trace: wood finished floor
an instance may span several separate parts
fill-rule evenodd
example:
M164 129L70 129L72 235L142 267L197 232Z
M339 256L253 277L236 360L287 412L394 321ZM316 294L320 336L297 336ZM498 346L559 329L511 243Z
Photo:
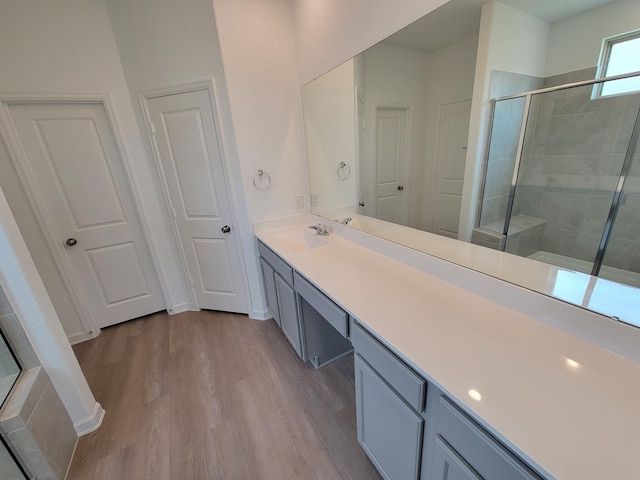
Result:
M80 438L67 480L101 479L136 480L140 479L203 480L212 479L376 479L380 478L356 440L353 359L350 355L319 370L301 362L273 321L259 322L242 315L203 311L170 316L163 312L105 329L96 339L75 346L74 350L96 398L106 411L104 422L98 430Z

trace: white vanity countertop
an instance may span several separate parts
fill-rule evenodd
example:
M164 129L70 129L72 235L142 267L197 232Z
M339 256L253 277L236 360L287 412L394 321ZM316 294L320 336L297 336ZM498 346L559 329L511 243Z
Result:
M557 479L637 479L640 474L640 364L610 352L513 310L504 307L334 234L319 238L304 224L282 229L257 232L260 239L392 348L409 364L466 408L469 413L541 473ZM477 401L469 396L470 389L479 392L482 398Z

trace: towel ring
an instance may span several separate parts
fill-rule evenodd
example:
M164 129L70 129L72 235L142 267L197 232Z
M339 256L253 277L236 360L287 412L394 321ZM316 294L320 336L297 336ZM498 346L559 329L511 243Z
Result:
M269 190L271 187L272 180L269 174L262 169L258 169L256 173L253 178L253 184L256 189L261 190Z
M338 179L341 180L345 180L349 178L351 174L351 167L343 162L340 162L339 166L337 167L337 171Z

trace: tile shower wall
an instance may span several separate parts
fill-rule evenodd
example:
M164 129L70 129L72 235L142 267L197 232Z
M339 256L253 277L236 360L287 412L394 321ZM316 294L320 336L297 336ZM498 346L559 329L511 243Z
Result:
M521 168L518 213L547 220L540 250L592 262L595 257L621 170L640 103L640 94L592 99L593 88L589 86L538 95L533 100ZM636 175L626 183L630 195L621 209L605 256L605 264L613 267L640 272L640 231L637 220L640 216L640 202ZM545 87L594 77L594 71L589 69L546 79Z

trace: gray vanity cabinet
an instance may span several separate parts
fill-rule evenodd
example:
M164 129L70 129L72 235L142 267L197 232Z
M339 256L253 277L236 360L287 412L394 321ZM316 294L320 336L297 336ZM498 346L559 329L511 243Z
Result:
M355 352L356 413L358 441L384 478L391 479L448 480L540 480L536 473L460 408L433 384L427 385L426 380L407 365L390 349L354 320L351 325L351 338Z
M519 458L471 418L439 390L431 385L427 399L427 428L425 432L425 452L422 469L421 480L441 479L488 480L541 480L541 478Z
M433 474L430 478L441 480L483 480L440 436L436 436L431 463L433 467ZM427 478L424 474L422 478Z
M422 453L422 433L424 421L421 416L414 412L398 394L373 370L361 356L356 354L354 358L356 394L357 434L360 444L383 477L390 480L418 479L420 461Z
M383 477L391 480L418 479L423 451L423 438L424 420L420 413L424 405L426 382L354 321L352 326L351 337L356 354L354 358L356 393L356 412L358 441Z
M257 242L260 255L260 261L267 300L267 305L275 320L298 355L303 358L300 329L299 315L296 294L293 285L293 269L283 260L261 242Z
M303 353L301 345L301 340L299 318L296 297L296 293L293 287L288 284L277 272L275 275L275 283L277 294L281 328L284 334L298 355L303 358Z
M267 306L277 325L281 327L275 279L275 269L262 258L260 258L261 269L264 282Z
M428 385L426 380L403 361L393 348L373 334L355 319L349 318L344 309L260 241L257 241L268 306L278 324L298 355L304 360L308 360L317 368L354 350L357 437L360 444L383 477L392 480L542 480L531 468L487 431L433 384Z

